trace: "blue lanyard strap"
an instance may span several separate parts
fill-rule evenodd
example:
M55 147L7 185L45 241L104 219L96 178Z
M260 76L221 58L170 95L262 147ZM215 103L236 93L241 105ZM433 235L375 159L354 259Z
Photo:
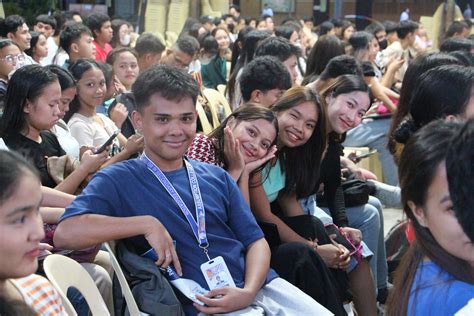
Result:
M195 221L190 211L178 193L160 169L143 153L139 159L144 162L147 167L154 175L176 203L186 218L193 231L194 234L198 242L200 248L204 249L204 250L207 255L207 247L209 246L206 233L205 220L205 211L199 186L195 171L191 164L185 160L185 164L196 210L196 219Z

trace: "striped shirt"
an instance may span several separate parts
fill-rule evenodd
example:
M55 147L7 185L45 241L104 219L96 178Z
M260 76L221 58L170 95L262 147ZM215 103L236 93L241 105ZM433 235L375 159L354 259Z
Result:
M14 286L20 291L26 304L32 308L38 316L62 316L67 314L62 304L61 299L58 293L49 282L46 278L33 274L26 277L17 279L9 279Z

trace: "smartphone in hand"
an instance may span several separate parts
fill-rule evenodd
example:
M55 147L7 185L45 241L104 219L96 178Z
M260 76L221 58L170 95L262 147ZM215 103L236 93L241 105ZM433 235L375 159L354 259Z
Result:
M120 131L121 130L116 130L109 138L100 148L96 150L95 154L99 154L106 150L108 146L110 146L115 138L119 135Z

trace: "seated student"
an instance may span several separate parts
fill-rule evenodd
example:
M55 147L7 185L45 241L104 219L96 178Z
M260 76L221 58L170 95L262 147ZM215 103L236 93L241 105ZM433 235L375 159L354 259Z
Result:
M69 105L75 97L77 91L75 79L69 71L57 65L49 65L45 67L57 76L61 89L61 96L59 104L59 110L60 110L58 122L50 129L56 136L61 146L68 155L77 159L80 159L80 147L78 142L72 135L69 128L63 119L65 115L69 110Z
M276 117L271 110L254 103L247 103L236 110L217 128L208 137L200 134L196 135L186 154L189 158L208 163L218 165L226 169L238 185L246 200L249 201L250 179L262 170L266 162L274 157L276 147L271 145L276 142L276 132L278 128ZM311 240L318 239L319 249L315 251L315 245L312 241L308 242L287 242L271 245L271 251L272 255L271 266L276 269L280 276L302 290L338 316L344 314L343 301L353 296L347 294L348 286L347 277L343 270L330 270L325 261L330 261L327 256L328 251L332 248L338 251L336 247L326 245L330 240L321 222L314 218L315 223L309 230L314 230ZM301 219L311 223L310 218L306 217ZM287 260L296 256L298 260Z
M312 89L316 93L324 89L333 83L336 78L342 75L349 74L363 76L362 68L358 62L353 56L345 55L341 55L330 59L327 65L316 80L309 82L306 86Z
M138 63L140 71L144 72L143 71L160 62L161 56L163 52L166 48L164 44L160 40L157 36L151 33L142 33L138 38L134 49L137 53L138 57Z
M136 80L139 72L137 57L136 53L130 48L124 47L112 50L107 57L106 62L112 66L114 78L119 81L123 85L126 90L121 92L127 92L131 91L131 87Z
M214 39L215 43L215 47L213 51L207 51L207 53L211 55L207 62L208 63L201 63L201 73L204 87L208 88L217 89L217 86L222 84L226 86L227 80L227 56L229 53L229 44L230 46L229 34L226 29L219 27L213 30L212 35L211 34L205 37L201 42L201 48L206 48L203 46L208 46Z
M40 63L42 59L46 57L48 54L48 49L46 45L47 41L47 40L44 34L36 32L30 32L31 36L30 47L29 49L25 50L25 53L33 59L36 63Z
M470 191L474 186L473 182L474 178L474 118L471 118L453 139L448 152L446 160L447 177L449 185L451 199L453 203L453 210L460 224L473 243L474 241L474 222L473 218L474 212L472 208L474 204L472 200L473 196Z
M108 15L100 13L92 13L85 19L84 23L91 31L94 38L93 42L92 42L96 49L96 53L95 57L96 61L105 62L108 55L112 49L112 47L109 43L111 42L113 36L113 32L110 18Z
M243 102L252 102L257 103L270 108L279 98L284 92L292 86L291 77L286 68L281 61L274 57L268 56L264 56L260 57L257 57L245 66L239 79Z
M71 104L70 109L66 114L64 120L67 122L72 134L79 143L80 146L93 147L97 148L103 145L112 135L118 129L113 121L103 114L97 113L96 108L103 104L106 87L104 75L100 67L96 61L89 59L78 59L70 68L71 73L77 82L77 94ZM109 151L112 156L102 167L123 160L127 159L141 150L143 146L143 138L135 134L127 139L121 133L114 139Z
M68 68L77 60L81 58L87 58L94 59L96 54L96 50L93 44L93 39L92 34L88 27L81 23L75 22L71 22L66 24L60 34L60 38L59 43L61 48L69 55L69 59L63 64L64 68Z
M188 69L189 65L190 65L199 49L199 43L196 38L186 35L181 37L175 42L171 48L167 48L164 54L161 58L160 63L184 69Z
M2 238L0 238L0 255L2 259L0 263L0 296L5 300L14 300L26 303L34 312L29 314L22 310L20 315L66 315L59 295L47 279L34 274L38 267L38 257L40 253L40 241L44 236L41 217L38 211L42 198L40 182L37 170L16 153L0 150L0 184L2 188L0 195L0 223ZM5 311L5 315L12 315ZM4 308L3 301L1 305Z
M199 91L192 77L173 67L165 66L155 66L141 74L133 87L138 111L133 113L134 122L146 138L144 154L141 158L122 163L106 169L96 176L85 190L66 211L55 235L55 244L67 248L79 248L99 242L126 238L133 249L146 249L148 241L158 255L157 265L166 268L172 263L178 274L195 281L203 288L208 288L200 266L211 258L222 256L237 287L226 287L210 291L205 296L197 295L197 299L207 305L185 303L184 308L187 314L195 315L199 312L210 314L230 312L256 314L326 315L330 313L298 289L278 277L268 269L270 258L269 247L233 179L219 167L192 161L183 161L183 156L195 135L196 125L196 99ZM198 222L184 215L178 205L160 182L165 181L167 189L175 191L186 206L193 208L193 195L204 202L204 207L197 218ZM191 180L197 178L199 191L190 189L187 170L191 172ZM208 246L200 249L199 233L206 236ZM201 221L205 213L205 222Z
M191 159L220 166L227 170L231 176L238 184L239 188L247 201L248 202L249 179L255 170L259 170L264 163L273 157L276 150L275 144L278 128L276 118L271 110L256 103L246 103L237 109L229 116L208 136L201 134L197 134L187 151L186 156Z
M279 59L284 65L287 69L290 75L293 86L296 82L297 74L297 68L296 70L299 55L301 54L299 48L289 42L286 38L280 37L273 37L273 36L262 40L258 44L255 51L255 57L266 56L273 56Z
M459 220L458 214L472 218L471 205L465 205L453 211L453 203L449 195L452 190L448 185L447 176L452 177L446 167L446 162L448 151L456 163L460 164L458 153L450 148L452 142L456 142L458 148L467 151L473 149L467 145L472 143L472 121L470 137L462 137L460 123L449 122L438 120L427 125L412 136L402 152L399 169L403 208L407 216L411 220L416 239L404 257L396 275L393 291L390 296L387 311L389 315L455 315L474 298L474 244L467 234L472 235L472 231L464 230L460 224L467 225ZM463 187L462 191L468 192L472 197L472 187ZM466 178L466 174L457 174L459 180ZM472 155L470 160L472 172Z
M0 118L2 114L5 104L5 98L7 90L8 82L12 73L16 69L17 61L21 63L24 59L24 57L16 43L8 39L0 40Z
M37 16L35 20L35 24L33 26L34 31L43 34L46 38L46 46L48 49L48 55L40 61L43 66L51 64L54 56L57 51L58 47L55 41L54 36L55 31L57 27L57 22L55 18L51 16L44 14L40 14L42 15Z
M74 193L79 186L91 173L95 172L106 159L106 155L96 154L89 150L85 151L82 162L73 172L62 181L58 183L54 179L48 166L47 157L61 157L66 155L54 134L49 131L59 119L59 106L61 95L61 91L57 76L45 68L39 65L28 65L17 70L11 78L7 92L6 102L4 114L0 123L1 127L0 135L10 149L18 152L31 161L39 171L43 185L54 188L67 193Z
M112 66L112 73L115 89L115 94L112 101L109 106L107 111L109 116L114 122L117 127L121 129L122 134L127 138L136 133L131 118L131 114L135 109L135 105L131 91L132 85L136 80L139 73L139 69L136 52L131 49L132 48L123 47L111 51L107 58L107 63Z
M11 15L0 21L0 36L3 38L7 38L15 42L20 49L22 54L24 55L24 59L22 62L23 65L35 64L36 62L29 56L25 54L25 50L30 49L30 43L31 37L28 26L24 18L18 15Z
M324 260L329 268L347 270L357 309L363 315L373 315L375 311L375 292L367 260L362 259L356 267L355 260L349 265L350 256L347 246L339 245L335 248L332 243L324 241L308 232L313 229L307 226L316 221L322 226L320 219L304 217L305 212L297 200L309 196L318 190L320 174L326 169L320 166L326 145L326 121L320 99L307 87L293 87L285 93L272 108L278 118L280 132L278 138L279 151L275 160L253 179L250 191L251 208L257 219L275 224L278 228L280 238L284 243L295 242L304 243L310 246L314 246L314 238L320 240L314 249ZM351 237L355 246L359 245L361 241L361 232L341 224L341 231ZM274 262L276 268L281 271L289 265L288 258ZM373 254L369 251L362 254L365 258ZM361 249L367 251L365 244ZM291 275L290 271L284 275ZM323 220L326 225L330 223Z

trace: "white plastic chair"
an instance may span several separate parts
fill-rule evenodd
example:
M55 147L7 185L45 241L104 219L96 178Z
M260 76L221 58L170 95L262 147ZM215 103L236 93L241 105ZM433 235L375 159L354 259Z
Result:
M85 269L77 262L67 257L61 255L53 254L46 257L43 266L45 273L47 277L56 289L61 297L64 306L68 315L77 316L77 313L68 299L66 295L68 289L72 287L77 289L84 297L91 311L92 315L105 316L111 316L104 301L99 291L91 277Z
M138 315L142 315L134 298L128 283L123 272L119 263L115 255L115 242L108 242L103 244L107 250L110 257L111 263L120 285L122 293L125 299L129 313L129 314L133 316Z

